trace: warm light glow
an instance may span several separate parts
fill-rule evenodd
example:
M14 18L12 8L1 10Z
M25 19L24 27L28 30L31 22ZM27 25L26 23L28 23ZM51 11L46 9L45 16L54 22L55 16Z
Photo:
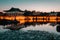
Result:
M46 23L50 22L48 23L54 22L52 23L60 22L60 17L58 16L47 16L49 17L45 16L15 16L17 17L13 16L0 16L0 20L1 19L14 20L16 17L16 20L20 22L20 24L24 24L26 22L48 22ZM58 19L58 20L57 21L57 19Z

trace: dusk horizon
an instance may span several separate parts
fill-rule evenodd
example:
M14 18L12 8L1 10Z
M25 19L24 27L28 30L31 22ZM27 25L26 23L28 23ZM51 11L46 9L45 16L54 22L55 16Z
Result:
M3 1L5 0L0 0L0 12L2 12L4 10L8 10L12 7L21 9L22 10L27 10L34 11L32 10L43 12L49 12L53 11L58 12L60 11L60 7L59 3L60 5L60 0L7 0Z
M60 0L0 0L0 40L60 40Z

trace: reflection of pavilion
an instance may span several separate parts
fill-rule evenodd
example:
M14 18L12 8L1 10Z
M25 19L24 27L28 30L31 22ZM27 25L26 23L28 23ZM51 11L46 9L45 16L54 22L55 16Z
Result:
M15 16L19 15L23 15L24 13L25 12L17 8L13 8L12 6L12 8L8 10L4 10L4 13L5 11L6 15L11 15L9 16L13 15Z

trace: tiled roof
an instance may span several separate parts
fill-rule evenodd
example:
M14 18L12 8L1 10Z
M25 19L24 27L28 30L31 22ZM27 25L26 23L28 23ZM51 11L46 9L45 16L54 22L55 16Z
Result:
M3 12L24 12L18 8L13 8L13 6L10 10L6 10Z

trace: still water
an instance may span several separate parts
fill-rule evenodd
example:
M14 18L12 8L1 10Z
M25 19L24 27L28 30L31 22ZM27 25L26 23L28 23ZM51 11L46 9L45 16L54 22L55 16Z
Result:
M33 25L28 26L25 28L19 29L22 30L26 31L29 30L34 30L45 31L56 34L60 35L60 32L57 32L56 29L57 24L56 26L51 26L49 22L48 24L38 25L33 26ZM8 31L10 29L3 29L3 26L0 26L0 32Z
M13 31L15 30L3 29L3 26L0 26L0 40L60 40L60 33L56 31L56 26L53 26L55 27L48 25L50 24L44 24L42 25L37 25L33 26L31 25L25 28L19 29L21 30L17 30Z

